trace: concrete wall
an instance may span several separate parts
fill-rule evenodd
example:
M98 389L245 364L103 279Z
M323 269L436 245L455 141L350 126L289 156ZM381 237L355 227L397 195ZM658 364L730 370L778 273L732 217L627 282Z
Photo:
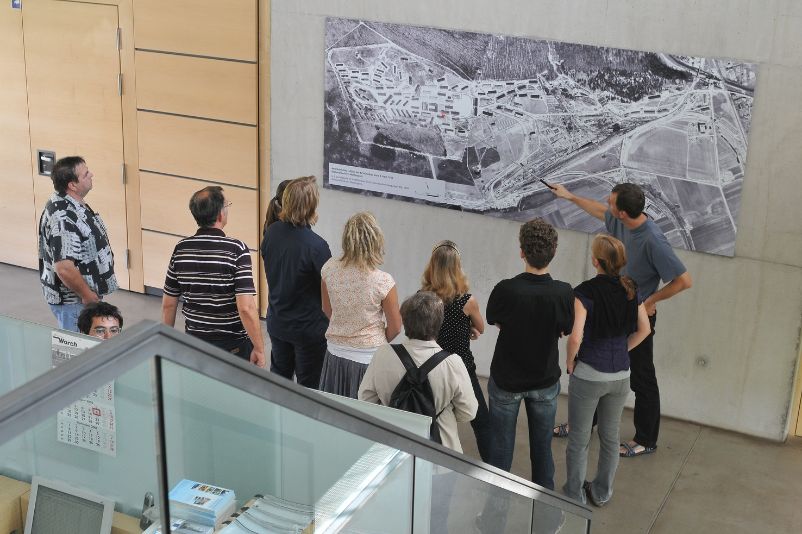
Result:
M760 63L735 259L678 251L696 281L693 290L659 306L656 358L665 414L781 441L786 436L797 360L802 304L802 188L798 187L802 156L799 146L802 132L802 5L794 0L648 0L479 1L474 0L427 2L412 0L403 2L344 0L272 1L271 114L273 182L303 174L323 175L323 60L325 16L336 16L561 40L577 43L715 57L729 57ZM493 284L522 270L517 248L517 223L476 215L326 190L321 193L320 220L316 228L338 253L342 224L354 211L373 210L385 230L388 246L385 268L395 276L402 299L415 291L433 243L446 237L462 246L464 266L483 309ZM576 284L589 275L588 235L563 229L552 271L556 277ZM487 373L495 341L495 332L491 329L473 346L481 373Z

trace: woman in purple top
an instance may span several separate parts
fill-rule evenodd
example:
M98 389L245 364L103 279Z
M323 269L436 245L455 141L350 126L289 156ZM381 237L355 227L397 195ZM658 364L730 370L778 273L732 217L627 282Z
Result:
M596 506L603 506L611 499L613 482L619 459L619 428L622 411L629 392L629 351L640 343L649 335L650 329L647 313L637 294L636 284L631 278L619 275L626 262L626 256L623 244L610 235L597 235L592 242L592 263L598 274L575 288L575 316L574 325L567 344L566 367L570 375L569 390L569 421L570 429L566 454L567 480L563 489L566 495L583 503L588 500ZM598 413L598 430L600 445L597 473L592 482L585 481L587 458L594 412Z

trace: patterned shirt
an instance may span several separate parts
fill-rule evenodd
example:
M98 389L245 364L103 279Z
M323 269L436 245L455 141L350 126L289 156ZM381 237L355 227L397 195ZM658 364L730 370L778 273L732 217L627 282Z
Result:
M222 339L243 338L248 335L241 321L236 303L236 295L256 295L252 272L251 254L244 242L226 236L222 230L214 228L199 228L195 235L181 240L176 246L170 260L164 286L164 293L174 297L184 296L182 311L185 318L186 332L197 337L207 339Z
M444 307L444 320L437 338L437 342L443 349L460 356L469 371L475 372L476 367L470 347L471 319L463 310L471 296L470 292L466 294L459 296Z
M357 348L377 347L386 343L385 326L382 303L390 291L396 284L391 275L377 269L367 270L352 266L345 267L342 261L332 258L323 265L321 272L322 279L326 284L332 309L332 313L326 335L327 340L340 345Z
M114 273L114 257L110 246L106 228L99 214L95 213L87 204L83 204L69 195L62 196L54 192L45 206L39 222L39 267L40 279L46 300L50 305L81 303L81 297L64 285L55 272L54 264L63 260L72 260L89 288L99 296L107 295L119 287Z

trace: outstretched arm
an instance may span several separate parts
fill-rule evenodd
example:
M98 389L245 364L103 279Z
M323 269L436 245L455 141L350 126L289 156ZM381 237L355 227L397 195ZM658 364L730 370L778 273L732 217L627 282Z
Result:
M573 203L592 216L603 221L607 210L607 205L597 201L576 195L567 190L562 184L550 184L550 189L554 195L560 198L565 199Z

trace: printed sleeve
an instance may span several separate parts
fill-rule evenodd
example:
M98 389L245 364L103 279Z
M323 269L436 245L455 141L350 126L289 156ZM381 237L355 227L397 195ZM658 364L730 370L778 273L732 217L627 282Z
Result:
M50 219L50 235L48 241L48 246L51 252L54 263L64 260L71 260L77 263L82 261L81 235L77 226L76 221L71 218L68 212L64 210L60 210L53 213Z
M396 282L390 274L382 271L377 271L378 276L376 278L374 287L379 300L382 301L386 298L390 291L396 284Z
M176 276L174 259L175 257L177 246L174 250L169 262L163 290L165 294L175 297L179 297L181 293L181 289Z
M653 266L664 283L668 283L687 271L687 270L670 245L664 235L660 234L656 234L656 239L650 243L649 251Z
M334 260L331 258L325 262L320 270L321 279L328 282L331 276L334 269Z
M234 291L236 295L246 294L256 294L253 278L252 264L250 252L245 244L241 242L242 251L236 262L236 270L234 276Z

